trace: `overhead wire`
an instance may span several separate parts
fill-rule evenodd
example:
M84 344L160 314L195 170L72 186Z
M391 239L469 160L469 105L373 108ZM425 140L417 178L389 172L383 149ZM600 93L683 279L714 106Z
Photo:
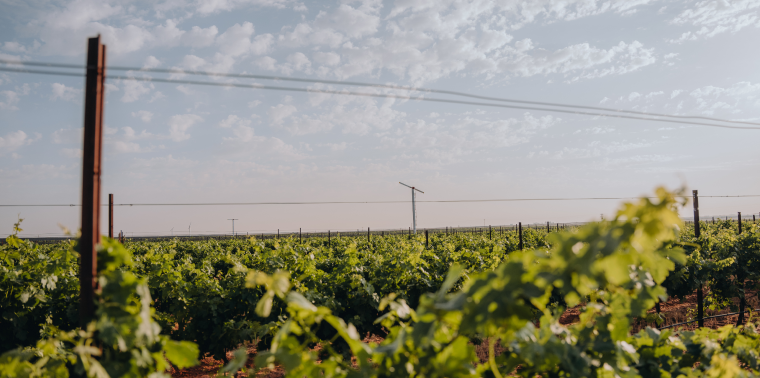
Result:
M356 92L341 90L271 86L264 85L169 79L115 75L107 75L107 79L144 81L151 82L229 87L272 90L359 96L448 103L467 105L495 107L583 115L676 123L703 126L740 129L760 129L760 123L699 116L677 115L578 105L510 99L469 94L463 92L416 87L346 81L294 78L275 76L244 74L217 73L202 71L189 71L174 69L154 69L131 67L109 66L107 70L200 75L220 77L273 80L358 86L435 93L512 103L605 111L611 113L602 113L498 104L424 97L420 96ZM87 66L67 64L0 60L0 63L75 69L83 69ZM0 67L0 71L39 74L74 76L85 76L83 74L4 67ZM756 125L753 127L747 127L688 121L677 121L677 119L701 119L710 121L737 124ZM628 116L614 113L641 115L647 117ZM664 117L673 119L647 118L649 117Z
M195 203L123 203L113 204L113 206L221 206L273 205L316 205L339 204L383 204L406 203L413 202L410 200L393 200L389 201L324 201L280 202L217 202ZM568 197L566 198L523 198L489 199L449 200L416 200L417 203L469 203L502 202L545 201L573 201L596 200L624 200L644 198L655 199L658 197L580 197L574 198ZM79 207L79 204L0 204L0 207ZM710 196L700 195L700 198L737 198L760 197L760 193L756 195L720 195ZM691 198L690 195L676 196L682 198ZM108 206L108 204L101 204L101 206Z

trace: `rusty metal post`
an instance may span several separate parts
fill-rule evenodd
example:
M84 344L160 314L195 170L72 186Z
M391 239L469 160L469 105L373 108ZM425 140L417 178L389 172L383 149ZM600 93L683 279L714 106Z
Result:
M694 227L695 237L699 238L700 236L699 214L698 195L698 190L693 190L693 195Z
M109 238L113 238L113 194L109 194L109 229L108 236Z
M96 248L100 241L100 181L102 156L101 152L103 124L103 112L105 89L105 67L106 47L101 42L100 36L88 39L88 48L85 93L84 116L83 164L82 168L81 237L78 244L80 255L80 306L79 310L80 326L85 329L87 324L93 319L95 314L95 294L97 287L97 256Z

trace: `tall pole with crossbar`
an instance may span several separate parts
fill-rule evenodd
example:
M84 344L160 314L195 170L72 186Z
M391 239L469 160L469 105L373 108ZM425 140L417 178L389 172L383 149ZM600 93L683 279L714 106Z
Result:
M424 192L412 186L407 185L403 183L399 182L400 184L405 186L411 189L412 197L413 222L413 229L415 235L416 233L416 195L415 191L419 192L424 194Z

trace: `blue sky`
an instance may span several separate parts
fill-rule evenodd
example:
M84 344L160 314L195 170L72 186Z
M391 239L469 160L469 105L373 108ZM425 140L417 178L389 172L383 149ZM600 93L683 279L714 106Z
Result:
M432 1L428 0L303 2L285 0L145 1L28 1L0 0L0 59L83 64L87 38L100 33L107 47L109 65L271 75L421 86L493 96L760 122L760 52L752 41L760 41L760 1ZM113 192L118 203L408 200L409 194L399 181L423 188L419 200L561 197L625 197L650 193L656 185L697 189L704 195L758 194L758 130L736 130L542 112L362 97L110 80L106 97L103 197ZM83 78L0 73L0 194L3 204L78 203L80 199ZM188 232L223 232L231 229L229 218L237 218L236 231L408 228L412 220L408 204L213 207L136 207L116 209L116 229L137 234ZM584 221L612 213L618 201L513 202L418 205L418 227ZM76 230L79 222L78 208L2 208L0 234L8 233L19 212L25 220L25 234L61 234L60 224ZM703 215L760 212L760 199L704 199L700 203ZM335 85L311 84L309 88L342 89ZM375 93L404 93L385 89L359 89ZM273 84L265 81L232 80L243 83ZM111 72L142 77L144 72Z

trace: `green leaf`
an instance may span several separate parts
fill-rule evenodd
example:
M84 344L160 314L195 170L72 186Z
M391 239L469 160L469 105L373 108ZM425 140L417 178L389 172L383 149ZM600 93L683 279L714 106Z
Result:
M164 349L166 356L172 364L181 369L197 365L199 363L198 359L199 353L198 347L195 343L187 341L181 341L167 340Z

